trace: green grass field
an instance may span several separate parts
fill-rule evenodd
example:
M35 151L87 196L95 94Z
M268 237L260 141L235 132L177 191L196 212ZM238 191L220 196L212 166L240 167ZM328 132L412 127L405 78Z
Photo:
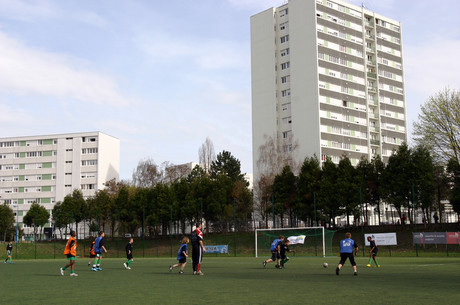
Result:
M179 275L177 267L171 274L168 270L168 266L177 261L169 258L153 258L137 259L131 264L132 270L125 270L122 265L124 259L106 259L102 264L103 272L91 272L86 258L77 260L76 270L79 276L70 278L68 269L65 276L60 275L59 268L66 263L67 259L45 260L18 260L11 264L0 264L1 304L183 304L400 304L459 304L460 258L402 258L386 257L380 258L381 268L366 268L367 258L357 257L359 276L353 276L351 265L347 261L339 276L335 276L335 267L339 259L335 257L325 258L309 258L299 257L291 259L283 270L275 269L273 262L264 269L262 265L263 258L233 257L205 257L202 266L203 276L193 276L190 260L183 275ZM329 268L322 268L323 262L329 262Z

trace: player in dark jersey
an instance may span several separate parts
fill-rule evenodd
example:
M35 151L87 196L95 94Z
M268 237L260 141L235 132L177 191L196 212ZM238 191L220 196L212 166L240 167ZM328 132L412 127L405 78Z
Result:
M347 232L345 235L345 239L340 241L340 253L341 259L337 268L336 269L336 274L339 275L340 270L347 259L349 259L354 271L354 275L357 276L357 268L356 263L354 259L353 252L354 249L357 254L358 246L351 238L351 233Z
M370 255L369 262L368 261L367 267L371 267L371 265L372 259L375 263L376 267L378 267L379 269L380 266L376 258L378 250L378 248L375 242L375 240L373 240L371 236L368 236L367 239L370 244L370 252L369 250Z
M187 263L186 262L186 258L188 257L187 250L187 244L189 243L189 239L188 237L184 237L182 240L181 246L178 252L177 257L178 263L170 266L169 269L170 273L173 269L173 268L181 266L179 273L180 274L184 274L184 271L183 271Z
M131 269L130 266L130 265L133 260L133 238L130 238L128 243L125 248L127 257L127 262L126 262L123 264L125 269Z
M12 245L12 241L8 241L10 242L8 243L6 249L7 253L7 257L6 258L4 261L4 263L10 262L8 263L12 264L12 251L13 247Z
M200 271L201 266L202 256L204 252L206 252L203 242L203 234L201 230L202 229L202 225L198 223L196 226L196 228L192 233L191 244L192 242L192 260L193 274L196 275L205 275Z
M271 245L270 250L272 254L272 257L269 259L263 262L263 264L264 268L267 264L268 263L277 261L276 262L276 268L281 268L280 264L281 256L280 257L281 246L284 240L284 236L280 234L279 238L274 240Z
M290 242L287 238L281 245L280 250L280 259L281 257L280 266L282 268L284 268L284 264L291 259L285 254L288 252L295 252L295 250L290 250L289 247Z

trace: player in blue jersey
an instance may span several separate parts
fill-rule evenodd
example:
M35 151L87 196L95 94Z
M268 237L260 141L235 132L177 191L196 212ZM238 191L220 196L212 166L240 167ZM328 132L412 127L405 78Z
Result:
M173 269L173 268L181 266L179 273L180 274L184 274L184 271L183 271L187 263L186 262L186 258L188 257L187 250L187 244L189 243L189 239L188 237L184 237L182 240L181 246L178 252L177 257L178 263L170 266L169 269L170 273Z
M265 267L268 263L276 261L276 265L275 267L279 269L280 268L280 261L281 257L280 255L281 247L283 243L284 239L284 235L280 235L278 239L276 239L272 242L270 250L272 254L272 257L269 259L263 262L263 266Z
M96 258L93 264L92 271L102 271L101 267L100 269L100 264L102 257L102 252L103 250L106 254L108 252L104 246L104 239L105 234L103 231L99 231L99 237L96 238L94 246L94 251L96 254Z
M347 258L349 259L354 271L354 275L357 276L357 268L353 253L354 250L356 255L358 249L358 245L351 238L351 233L347 232L345 235L345 239L340 241L340 253L341 259L336 269L336 275L339 275L340 270L345 262L346 262Z

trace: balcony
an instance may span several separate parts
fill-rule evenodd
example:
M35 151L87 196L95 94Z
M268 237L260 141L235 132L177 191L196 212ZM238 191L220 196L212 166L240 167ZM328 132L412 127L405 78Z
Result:
M378 140L370 140L370 144L375 146L379 146L380 145L380 141Z
M375 73L367 72L367 75L368 77L376 79L377 78L377 74Z

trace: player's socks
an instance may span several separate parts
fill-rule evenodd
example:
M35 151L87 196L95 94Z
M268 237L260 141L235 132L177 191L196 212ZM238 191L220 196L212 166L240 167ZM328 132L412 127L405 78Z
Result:
M379 264L377 260L375 258L374 260L376 264L376 266L379 266Z
M368 265L370 265L372 261L372 258L370 258L368 262Z

